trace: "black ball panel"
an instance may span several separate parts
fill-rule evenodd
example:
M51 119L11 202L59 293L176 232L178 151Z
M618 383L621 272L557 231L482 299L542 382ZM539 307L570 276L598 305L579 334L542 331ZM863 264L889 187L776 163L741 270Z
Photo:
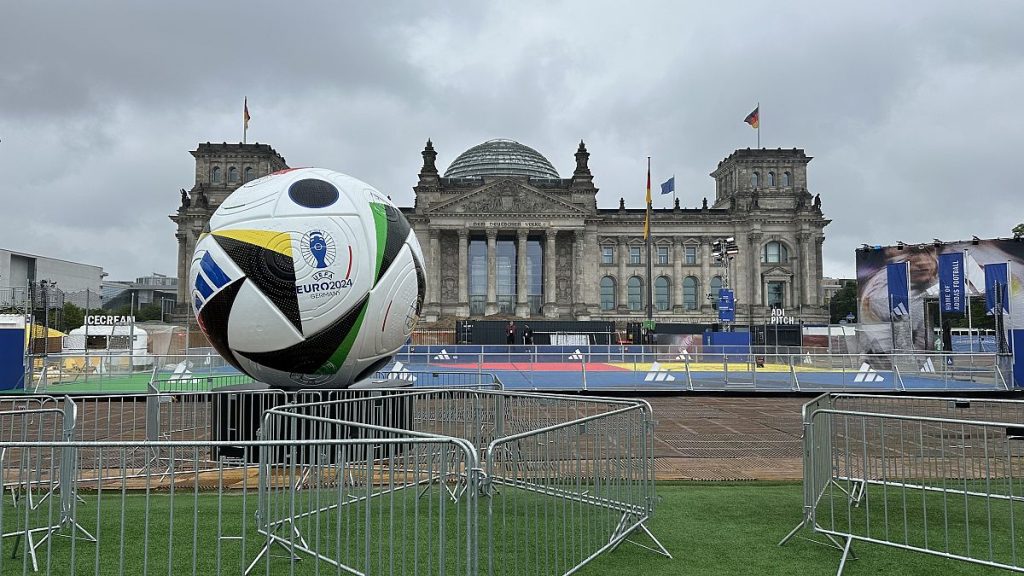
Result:
M289 187L288 194L292 201L301 206L312 209L323 208L333 205L339 199L339 192L337 188L329 182L318 179L304 179L295 182Z

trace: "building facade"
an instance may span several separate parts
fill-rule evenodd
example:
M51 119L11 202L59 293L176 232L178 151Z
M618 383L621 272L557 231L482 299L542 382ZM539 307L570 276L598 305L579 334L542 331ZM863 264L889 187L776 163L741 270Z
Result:
M715 199L697 208L654 209L651 216L651 278L647 273L647 250L643 234L646 209L639 207L598 208L597 189L584 142L578 144L572 176L563 179L543 154L512 140L492 140L466 150L441 174L435 163L437 154L429 140L423 151L413 207L402 208L423 247L428 272L424 319L484 317L499 314L528 318L631 321L645 319L649 281L656 322L712 323L718 321L711 297L722 285L735 289L737 323L762 323L774 308L786 308L787 315L806 322L827 322L828 313L822 289L822 246L826 224L819 197L807 191L807 165L811 159L800 149L736 150L710 172L716 183ZM187 303L187 275L194 244L216 206L235 188L246 181L287 167L283 158L266 145L205 144L192 153L196 158L196 183L190 192L182 191L182 205L172 219L178 224L178 302ZM732 237L740 251L723 263L712 258L712 242Z
M33 296L36 304L42 301L44 294L48 304L60 308L67 301L83 308L90 305L99 308L100 302L101 281L106 275L101 266L85 264L9 250L0 249L0 309L23 307L30 295L28 288L30 285L35 287ZM48 289L42 290L40 286L44 281Z
M738 150L723 160L711 174L717 184L714 201L695 208L654 209L651 216L651 278L647 273L647 247L643 236L645 208L626 208L621 198L617 209L598 208L596 188L583 141L575 152L576 167L570 178L561 178L546 158L527 146L509 140L493 140L461 153L442 176L435 164L436 152L429 140L424 150L414 206L404 210L423 246L427 265L426 318L487 316L492 314L569 319L641 320L646 317L649 281L656 322L716 323L712 294L725 285L736 290L737 323L762 323L776 307L805 322L824 322L828 319L822 291L822 246L827 219L822 215L820 199L808 192L806 167L811 159L800 149ZM724 263L712 259L712 243L732 236L740 251Z

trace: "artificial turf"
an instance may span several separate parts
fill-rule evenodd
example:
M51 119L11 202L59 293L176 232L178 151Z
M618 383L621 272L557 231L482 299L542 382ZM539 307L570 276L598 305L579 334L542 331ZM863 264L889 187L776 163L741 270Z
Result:
M687 574L834 575L841 557L837 550L797 537L781 548L777 542L801 519L802 489L799 483L743 483L659 483L657 509L648 526L674 556L671 560L629 543L599 557L579 571L578 575L639 574L646 576ZM184 489L174 494L173 507L165 489L147 496L141 492L84 494L77 515L88 530L100 533L99 559L96 545L76 539L72 566L71 540L61 537L40 550L41 570L53 574L238 574L263 541L253 530L257 492L214 494ZM304 537L370 568L373 574L465 573L465 550L461 545L467 518L465 508L450 503L442 487L421 492L400 490L398 500L377 499L347 506L344 515L331 512L301 526ZM481 553L480 574L551 574L572 565L553 557L573 544L524 548L522 543L556 534L567 524L557 508L565 503L540 500L505 488L494 501L496 517L487 528L487 498L479 499L480 549L494 548L493 564ZM844 573L852 576L874 574L928 575L997 574L1000 570L872 544L854 544L858 559L849 562ZM308 558L292 564L280 548L271 559L258 565L256 574L344 574L331 566ZM8 536L3 543L0 574L32 573L24 558L24 541ZM295 506L301 509L320 497L307 491L294 500L283 492L269 502L276 515ZM15 526L25 507L13 509L9 494L4 500L2 521L5 532ZM900 503L903 495L868 492L868 501ZM448 570L438 571L439 542L443 542ZM571 533L567 539L593 543L593 535ZM48 500L31 514L54 514ZM995 516L996 530L1007 530L1003 517ZM641 533L634 539L649 545ZM591 512L577 508L584 519ZM440 515L441 505L450 507Z

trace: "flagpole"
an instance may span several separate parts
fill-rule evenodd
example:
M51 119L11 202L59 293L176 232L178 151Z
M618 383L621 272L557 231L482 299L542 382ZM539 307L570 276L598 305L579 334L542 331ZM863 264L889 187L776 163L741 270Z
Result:
M760 149L760 123L761 125L760 116L761 118L760 109L760 105L758 101L756 108L758 112L758 116L757 137L757 148Z
M974 342L973 337L973 329L972 314L970 306L970 293L969 278L967 273L968 263L968 249L964 248L963 253L964 268L962 271L967 313L969 341L970 345L970 352L973 353Z
M652 274L651 251L651 203L652 201L650 189L650 158L648 155L647 186L646 225L646 250L647 254L646 261L646 270L647 280L646 284L647 292L647 318L650 322L653 318L652 287L653 281ZM650 325L647 330L650 330Z
M243 117L243 144L247 144L247 121L246 117L247 113L247 96L244 100Z

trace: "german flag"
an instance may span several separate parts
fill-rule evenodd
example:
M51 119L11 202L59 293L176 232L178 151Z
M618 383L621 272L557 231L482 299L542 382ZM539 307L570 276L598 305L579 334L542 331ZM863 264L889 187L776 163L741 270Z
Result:
M758 106L749 114L748 114L744 120L744 122L749 124L752 128L756 129L759 128L759 106Z

